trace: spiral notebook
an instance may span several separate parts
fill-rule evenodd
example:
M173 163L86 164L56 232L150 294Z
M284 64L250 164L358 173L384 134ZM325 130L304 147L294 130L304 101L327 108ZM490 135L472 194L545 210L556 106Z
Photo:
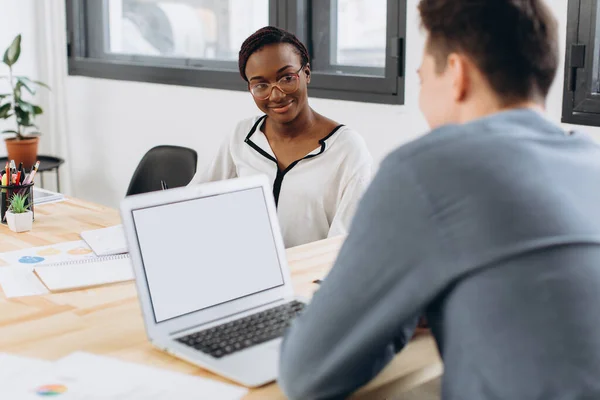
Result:
M63 262L54 264L41 265L34 268L34 272L48 289L52 292L74 290L120 282L129 281L134 279L130 258L128 254L120 254L80 260Z

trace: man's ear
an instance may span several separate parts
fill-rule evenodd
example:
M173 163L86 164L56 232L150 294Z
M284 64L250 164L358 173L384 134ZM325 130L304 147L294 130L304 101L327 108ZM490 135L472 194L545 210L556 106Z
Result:
M311 78L311 74L310 63L307 63L303 70L305 74L307 82L307 84L310 83Z
M448 55L446 71L452 75L452 87L454 100L457 102L463 101L466 97L471 83L469 75L470 65L466 59L461 55L454 53Z

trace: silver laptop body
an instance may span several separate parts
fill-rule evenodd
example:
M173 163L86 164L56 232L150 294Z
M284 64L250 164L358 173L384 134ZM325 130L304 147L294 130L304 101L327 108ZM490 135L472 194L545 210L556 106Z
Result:
M249 387L259 386L277 379L281 325L300 311L301 305L296 304L270 184L265 176L255 176L148 193L129 197L122 201L120 209L134 271L138 293L148 338L154 346L170 354ZM223 337L228 340L213 343Z

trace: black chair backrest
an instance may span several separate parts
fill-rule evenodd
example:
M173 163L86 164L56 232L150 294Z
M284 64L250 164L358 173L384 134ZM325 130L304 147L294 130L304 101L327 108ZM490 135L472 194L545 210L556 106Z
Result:
M126 196L154 191L161 190L160 180L164 180L169 188L181 187L187 185L191 180L196 172L197 164L197 151L184 147L165 145L161 145L151 149L144 155L134 173L130 182Z

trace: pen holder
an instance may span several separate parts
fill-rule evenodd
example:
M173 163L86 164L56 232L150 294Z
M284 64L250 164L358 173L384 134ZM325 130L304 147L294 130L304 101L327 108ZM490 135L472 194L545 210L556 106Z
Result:
M34 206L33 192L33 188L34 182L27 184L4 186L0 186L0 220L3 224L7 224L5 215L9 208L12 197L15 194L27 195L27 198L25 204L29 206L29 210L33 212L33 219L35 219Z

